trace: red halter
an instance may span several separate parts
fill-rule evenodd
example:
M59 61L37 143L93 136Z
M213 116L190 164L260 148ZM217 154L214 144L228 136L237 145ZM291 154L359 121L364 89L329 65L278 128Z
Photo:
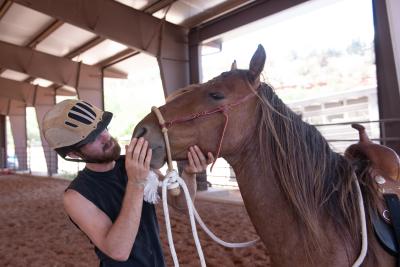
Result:
M207 111L203 111L181 118L176 119L169 121L165 121L163 124L160 120L160 126L163 132L172 126L172 125L189 121L202 117L209 116L221 112L224 116L225 119L224 126L219 142L215 159L211 166L211 171L216 161L220 154L221 149L223 140L229 119L227 112L236 106L246 101L250 98L256 95L255 93L251 93L233 103L229 103Z

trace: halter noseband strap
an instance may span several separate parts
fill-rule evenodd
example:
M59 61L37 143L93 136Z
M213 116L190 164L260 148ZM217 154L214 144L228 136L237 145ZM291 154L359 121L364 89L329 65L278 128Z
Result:
M189 121L202 117L209 116L216 113L221 112L224 116L225 120L224 125L218 145L217 150L216 156L211 166L211 171L220 153L221 149L223 140L226 130L229 119L227 112L228 111L238 105L246 101L250 98L257 95L253 92L233 103L229 103L207 111L203 111L181 118L176 119L169 121L165 121L160 111L157 107L152 107L152 112L154 112L159 122L160 127L163 134L166 146L167 159L168 165L168 169L171 170L173 169L172 165L172 161L171 152L168 135L168 130L172 125Z

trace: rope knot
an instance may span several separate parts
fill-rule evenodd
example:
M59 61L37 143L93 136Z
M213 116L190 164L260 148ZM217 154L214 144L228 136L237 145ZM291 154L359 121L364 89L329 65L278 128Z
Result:
M168 171L164 179L163 184L166 183L167 183L167 189L170 190L170 193L175 196L179 195L180 193L179 185L178 180L179 175L177 171L174 169Z

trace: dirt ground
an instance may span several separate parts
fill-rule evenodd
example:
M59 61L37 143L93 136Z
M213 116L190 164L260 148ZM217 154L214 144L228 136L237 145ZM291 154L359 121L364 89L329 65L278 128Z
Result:
M93 247L88 240L69 220L63 210L61 196L70 181L54 178L48 178L14 175L1 175L0 183L0 266L24 267L29 266L50 266L54 267L69 266L98 266L98 262L93 251ZM196 202L196 207L200 215L211 230L225 241L232 242L242 242L252 240L257 237L243 206L230 204L214 203L202 200ZM270 260L265 251L264 245L260 242L250 248L231 249L222 247L213 241L198 227L199 235L206 260L208 266L253 266L270 266ZM180 265L184 267L195 266L200 266L192 235L188 218L170 209L175 245ZM173 265L169 250L161 203L157 209L165 255L168 267Z

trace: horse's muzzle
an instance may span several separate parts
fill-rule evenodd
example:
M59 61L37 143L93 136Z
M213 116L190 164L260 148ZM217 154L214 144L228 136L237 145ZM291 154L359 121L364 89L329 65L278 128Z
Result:
M142 137L149 142L149 146L152 150L152 154L151 165L152 168L159 168L163 166L166 160L165 144L162 136L161 131L158 125L148 124L140 122L135 128L131 138L138 138Z

